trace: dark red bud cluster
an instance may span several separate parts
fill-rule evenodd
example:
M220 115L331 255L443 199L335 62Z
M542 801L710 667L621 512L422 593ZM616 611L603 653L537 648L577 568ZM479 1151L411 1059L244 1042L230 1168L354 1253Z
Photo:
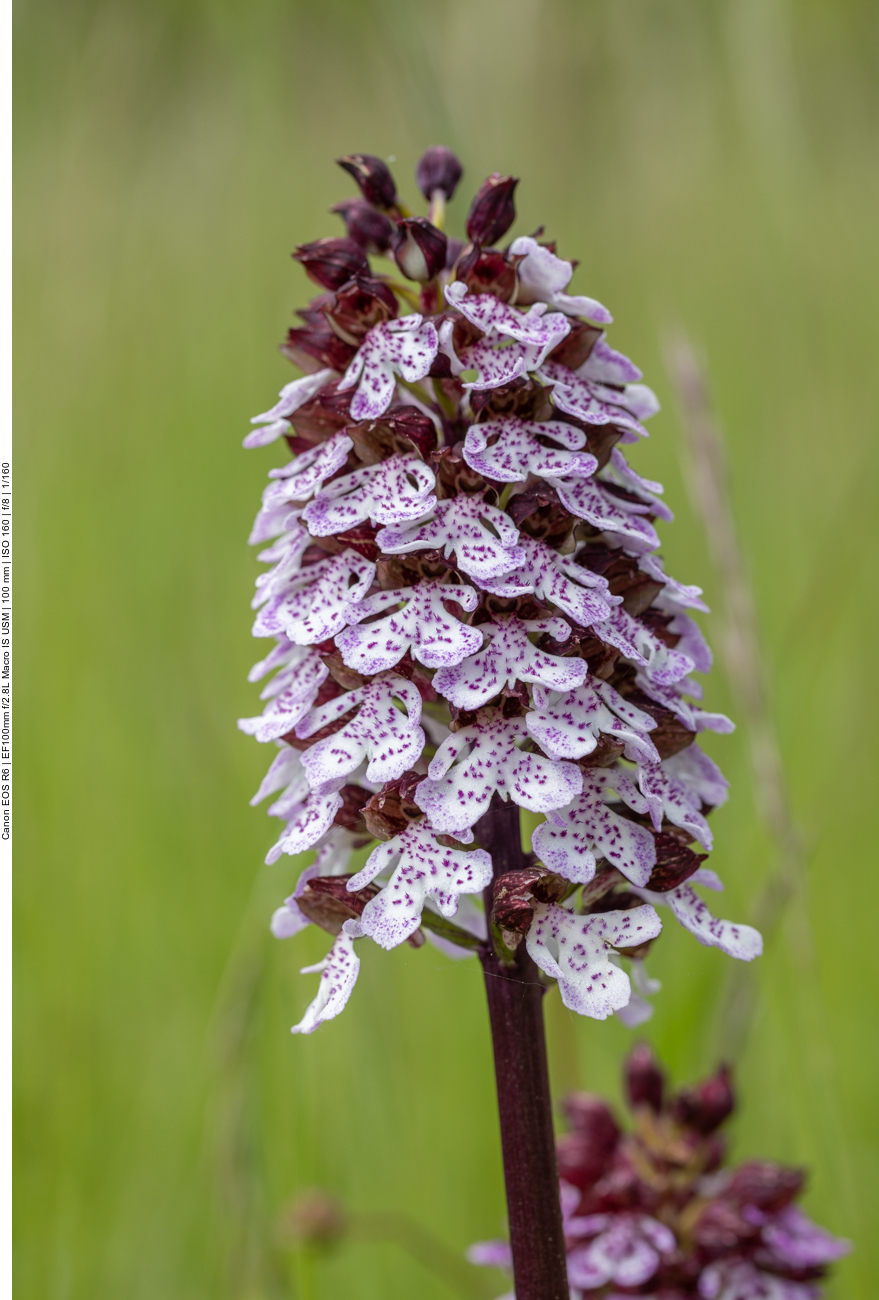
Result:
M417 166L415 175L417 184L425 199L430 201L436 191L440 191L447 201L451 199L463 174L462 165L454 153L445 146L438 145L429 147L422 156Z
M391 246L397 266L406 277L423 283L434 278L446 265L447 237L424 217L412 217L398 222L391 239Z
M514 191L519 179L493 172L482 185L473 200L466 220L466 232L471 242L486 246L493 245L509 230L515 219Z
M384 210L392 209L396 203L396 185L388 168L383 160L375 156L363 154L351 154L338 159L336 163L352 176L366 201L377 208Z

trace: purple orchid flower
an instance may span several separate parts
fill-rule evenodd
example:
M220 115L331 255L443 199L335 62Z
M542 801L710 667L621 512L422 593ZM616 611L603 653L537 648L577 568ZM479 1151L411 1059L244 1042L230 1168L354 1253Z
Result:
M497 1059L529 1060L528 1091L549 1106L539 1050L527 1051L545 981L556 980L565 1004L580 1014L637 1023L651 1013L644 954L662 930L657 908L664 905L700 942L747 961L761 950L755 930L713 917L694 888L717 880L690 846L711 849L710 811L727 797L724 776L693 742L703 730L730 731L731 721L702 707L697 675L711 669L711 654L692 613L706 609L699 590L665 574L656 525L674 519L661 486L630 466L620 447L638 444L659 405L634 364L606 340L611 314L594 298L569 292L575 266L529 235L492 248L515 220L514 178L492 175L479 190L469 217L467 248L447 240L440 226L462 171L453 154L435 145L417 175L431 208L427 218L409 215L383 160L363 153L342 159L363 197L347 205L352 237L300 249L324 292L305 310L292 355L323 367L285 385L276 404L254 419L249 448L286 440L293 459L271 471L251 537L268 569L256 582L254 635L275 641L250 676L262 681L263 712L238 725L277 752L257 796L284 825L268 861L314 849L316 856L271 922L278 938L317 924L334 937L315 998L294 1032L309 1033L341 1012L357 980L359 943L421 945L425 936L452 956L476 955L484 965ZM544 1300L548 1276L559 1293L568 1285L546 1126L507 1150L509 1176L529 1194L510 1203L518 1300ZM583 1229L570 1284L576 1289L643 1286L669 1246L661 1224L634 1210L628 1219ZM504 1134L525 1119L498 1076ZM519 808L541 815L527 857L520 843ZM411 283L403 284L371 258L390 247ZM350 855L377 839L365 866L350 874Z

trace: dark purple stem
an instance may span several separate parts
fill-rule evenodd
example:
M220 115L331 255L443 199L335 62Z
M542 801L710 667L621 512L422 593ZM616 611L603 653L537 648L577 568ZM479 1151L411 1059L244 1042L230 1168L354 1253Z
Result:
M537 968L521 942L510 965L499 957L490 932L488 949L483 961L493 1045L516 1300L568 1300L569 1296L542 1006L543 990ZM518 806L502 802L496 794L491 807L475 828L479 843L492 854L494 878L527 865L521 846ZM486 913L490 917L493 885L486 890Z

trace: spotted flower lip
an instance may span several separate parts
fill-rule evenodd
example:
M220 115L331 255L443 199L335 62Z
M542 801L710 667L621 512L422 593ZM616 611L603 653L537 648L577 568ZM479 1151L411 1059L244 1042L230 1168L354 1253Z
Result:
M532 593L553 604L583 626L605 624L610 617L612 607L620 599L609 594L605 580L579 565L570 557L560 556L553 548L537 540L521 534L516 548L519 558L517 566L483 581L483 587L493 594L510 599Z
M641 710L626 706L624 699L609 685L597 679L590 679L584 674L582 685L566 690L548 689L544 682L532 692L534 710L526 715L526 724L531 734L545 752L554 758L577 760L594 752L602 736L606 735L623 744L625 757L636 762L661 764L660 757L648 733L656 726L655 721Z
M532 811L543 812L564 806L582 787L582 774L574 764L554 762L541 755L521 751L519 746L527 737L527 730L522 719L499 719L489 724L472 724L449 736L440 746L428 767L428 778L417 787L415 800L439 832L453 834L470 829L486 810L495 792Z
M594 1019L605 1019L615 1011L627 1005L631 994L629 979L625 972L609 960L608 953L612 947L634 947L658 936L662 928L660 919L652 906L647 905L628 910L580 916L553 904L537 904L534 922L526 938L528 952L540 969L557 980L562 1000L570 1009Z
M360 960L355 951L353 941L344 931L336 939L328 956L317 964L302 968L301 974L320 973L321 977L318 993L300 1022L291 1029L294 1034L309 1034L315 1031L321 1024L339 1015L347 1003L359 974Z
M656 413L658 404L650 391L633 385L619 391L583 378L556 361L544 361L539 368L540 378L552 388L552 402L559 410L587 423L596 425L613 424L623 430L623 442L636 442L639 437L647 438L648 434L641 421ZM634 395L630 393L631 388L638 389Z
M519 482L527 480L530 475L547 478L572 475L589 478L599 466L595 455L581 450L586 442L586 435L579 429L559 421L541 422L528 422L515 417L504 417L499 420L471 426L464 441L463 456L470 466L487 477L502 482ZM540 442L539 438L549 439L561 446L553 447Z
M664 893L657 893L639 886L639 881L632 885L640 896L655 906L668 906L679 923L692 934L704 947L716 947L729 956L744 961L750 961L763 953L763 943L761 934L749 925L718 919L710 911L693 887L695 883L720 892L724 887L714 871L703 867L696 871L688 882Z
M401 775L417 761L424 746L425 736L419 724L421 716L421 695L411 682L396 676L377 678L365 686L346 693L313 710L295 725L297 738L305 739L357 707L357 715L342 728L303 751L302 762L312 789L317 789L329 782L350 775L367 759L366 778L371 781L390 781ZM402 711L394 706L397 699L404 705Z
M366 595L374 577L376 565L349 549L339 554L313 564L290 579L285 593L270 599L260 612L254 626L255 636L284 635L295 643L305 645L315 644L333 636L346 625L348 607Z
M648 1281L656 1272L663 1254L669 1256L675 1251L677 1243L674 1234L663 1224L645 1214L596 1214L574 1221L572 1225L578 1236L596 1234L588 1244L577 1247L568 1254L569 1279L574 1286L592 1289L610 1283L621 1286L637 1287Z
M659 555L661 527L674 521L662 485L642 475L626 447L637 447L660 406L639 368L607 338L611 315L595 298L569 293L574 265L532 235L492 248L514 222L516 178L495 173L480 187L467 216L468 247L443 234L445 206L461 178L460 162L439 145L423 154L416 176L430 210L410 215L383 160L357 153L339 160L362 193L335 206L349 234L302 245L296 255L327 291L308 305L281 351L316 371L283 386L278 400L254 420L247 447L287 440L291 459L272 469L250 537L265 567L253 594L254 635L273 639L249 676L261 685L262 712L239 721L240 730L278 748L257 796L283 827L266 860L315 850L301 887L335 908L341 886L312 883L346 873L351 853L375 833L387 837L355 879L345 941L331 953L302 1033L338 1013L353 985L350 943L430 940L449 954L516 963L530 944L575 1010L636 1025L651 1014L647 996L657 989L642 960L659 927L654 906L667 908L701 943L748 961L760 950L755 930L713 917L696 890L719 883L698 852L713 846L711 810L727 798L726 780L695 742L701 731L730 732L733 723L703 704L699 675L711 670L711 652L694 616L707 609L700 589L669 576ZM539 814L522 883L495 888L486 854L508 804ZM643 1260L657 1248L633 1221L579 1241L594 1266L604 1251ZM295 935L308 920L294 890L272 921L277 935ZM385 275L366 258L391 253L398 269ZM514 929L488 923L497 900ZM626 1287L608 1270L602 1288Z
M450 918L456 915L460 895L481 893L491 880L492 866L490 855L480 848L468 851L446 847L438 843L435 830L425 821L412 825L400 835L374 849L364 868L348 881L348 889L354 891L373 881L383 872L392 871L391 878L378 895L367 904L360 919L346 924L347 933L357 937L367 935L386 949L398 946L417 929L426 900L433 900L442 915Z
M547 654L531 643L530 636L547 633L562 641L570 635L570 626L562 619L520 620L514 616L505 616L480 628L486 635L486 643L473 654L455 665L441 668L434 681L435 688L458 709L473 710L485 703L506 687L512 688L516 682L539 683L550 688L566 691L574 688L586 677L586 664L582 661Z
M524 556L519 545L519 534L508 515L479 497L455 497L437 503L430 518L424 521L398 527L386 527L377 535L376 542L387 554L404 554L423 549L442 548L447 558L454 554L461 570L484 587L488 579L501 576L516 568Z
M416 455L402 455L371 465L364 466L342 477L335 478L321 489L303 512L303 520L314 537L331 536L367 520L384 525L399 523L422 517L433 505L434 472Z
M378 419L387 410L393 400L397 376L413 383L422 379L428 374L438 351L438 336L434 324L417 314L381 323L370 330L339 384L339 392L358 386L349 409L354 420Z
M543 302L569 315L580 316L605 324L611 324L613 317L597 300L582 296L570 296L564 292L573 275L574 269L570 262L564 261L531 237L525 236L515 239L510 247L510 255L524 259L518 265L519 288L518 301L522 303Z
M598 859L603 858L635 885L644 886L649 880L656 862L655 840L648 830L608 807L604 801L607 785L612 778L599 771L592 771L584 781L582 791L568 804L549 811L549 817L532 834L532 844L535 851L548 868L567 879L580 883L588 883L594 876Z
M446 605L451 602L459 604L463 610L472 612L478 604L479 596L475 588L434 581L422 583L415 587L387 590L371 596L348 609L349 626L335 637L345 664L363 673L378 673L394 667L407 652L428 668L443 668L459 663L483 645L482 630L465 625L448 612ZM362 624L364 620L402 602L405 608L395 610L381 619Z

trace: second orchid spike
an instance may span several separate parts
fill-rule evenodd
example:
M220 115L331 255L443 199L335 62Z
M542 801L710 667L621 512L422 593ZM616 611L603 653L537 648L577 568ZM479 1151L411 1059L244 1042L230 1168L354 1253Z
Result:
M398 267L407 278L421 282L425 282L433 278L446 266L447 237L425 218L415 217L398 222L391 240L391 248Z
M462 165L454 153L445 146L437 145L427 149L419 161L415 174L416 182L425 199L431 201L436 191L440 191L446 200L451 200L463 174Z
M384 161L376 156L361 154L351 154L337 159L338 164L352 176L359 188L364 199L369 203L380 209L386 210L396 206L396 185L390 172Z
M488 246L495 244L512 226L516 215L513 195L519 179L493 172L483 184L473 200L467 217L466 230L468 237L473 243Z

